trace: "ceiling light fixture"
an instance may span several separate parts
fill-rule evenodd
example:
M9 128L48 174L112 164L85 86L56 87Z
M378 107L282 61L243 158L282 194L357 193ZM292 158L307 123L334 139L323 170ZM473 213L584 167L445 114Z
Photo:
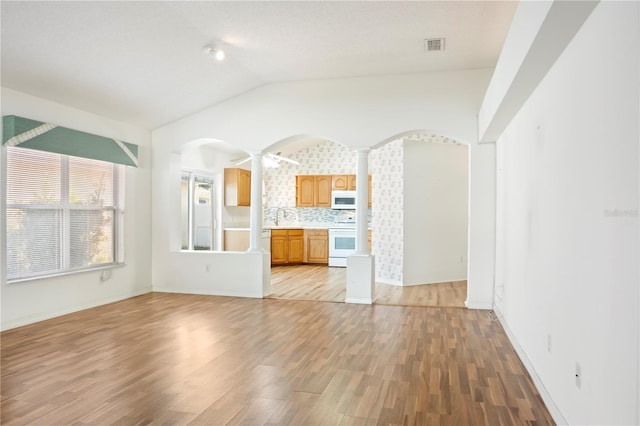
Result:
M297 161L284 157L280 156L280 151L276 154L268 152L262 156L263 162L263 166L266 168L276 168L280 166L281 161L289 163L295 166L299 166L301 164ZM236 165L240 165L245 163L251 160L251 156L249 156L242 159L234 160Z
M221 48L214 44L210 44L212 45L208 45L204 46L202 50L204 54L211 56L213 56L216 60L221 61L225 59L225 52Z

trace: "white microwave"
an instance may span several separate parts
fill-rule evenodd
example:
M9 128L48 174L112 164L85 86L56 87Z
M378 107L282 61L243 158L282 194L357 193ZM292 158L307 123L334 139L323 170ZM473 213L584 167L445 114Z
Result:
M331 196L331 209L342 209L355 210L356 206L356 190L333 190Z

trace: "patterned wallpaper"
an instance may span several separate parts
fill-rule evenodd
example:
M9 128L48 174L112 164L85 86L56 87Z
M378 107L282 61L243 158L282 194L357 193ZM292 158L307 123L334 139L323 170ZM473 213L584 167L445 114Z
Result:
M372 176L372 207L369 211L369 217L372 230L372 251L375 255L376 280L388 283L402 285L404 261L403 222L403 172L404 140L417 140L429 143L460 144L454 140L433 134L415 134L389 143L369 153L369 169ZM287 218L280 217L281 221L302 223L319 222L332 222L337 219L344 219L355 212L335 210L323 208L295 208L295 176L309 174L355 174L356 164L356 153L351 148L329 141L314 146L286 156L302 163L298 166L284 162L277 168L264 168L264 219L266 224L272 224L278 207L284 207Z
M331 141L326 141L319 144L288 155L287 158L300 162L300 166L281 161L279 168L265 168L263 172L264 188L264 208L275 207L288 207L295 208L296 182L295 175L336 174L355 174L356 166L356 153L350 148Z
M375 279L383 282L402 285L403 279L403 144L403 140L397 140L370 152L370 167L372 178L372 251L375 255Z

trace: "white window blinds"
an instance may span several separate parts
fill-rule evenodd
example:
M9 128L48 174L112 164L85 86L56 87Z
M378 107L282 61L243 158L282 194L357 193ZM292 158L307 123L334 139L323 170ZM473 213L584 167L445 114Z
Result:
M67 156L48 152L7 146L7 277L9 281L84 269L113 263L117 261L116 242L118 219L121 213L117 195L123 167L107 162Z

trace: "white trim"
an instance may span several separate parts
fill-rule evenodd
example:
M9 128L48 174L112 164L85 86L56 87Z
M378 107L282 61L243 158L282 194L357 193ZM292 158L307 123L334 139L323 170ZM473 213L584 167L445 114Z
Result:
M106 299L98 302L94 302L72 305L60 310L53 312L19 318L1 323L0 331L4 331L15 328L35 323L84 310L101 306L135 297L153 292L150 285L148 289L136 291L129 294Z
M403 284L401 281L386 279L375 278L375 282L380 283L397 286L403 286Z
M546 389L542 380L538 375L533 365L527 356L523 348L521 347L516 338L506 323L500 310L494 307L494 311L508 338L520 359L530 376L549 412L557 425L568 425L568 421L564 417L549 393Z
M345 303L358 304L365 304L369 305L373 304L372 299L370 298L359 298L347 297L349 298L345 298Z
M471 302L467 299L466 301L465 299L465 306L469 309L491 310L495 308L492 302L474 302L476 301Z
M135 156L122 141L116 139L112 139L125 153L128 157L132 160L136 167L138 166L138 160Z
M8 139L5 145L12 147L17 146L32 139L45 133L59 126L49 123L45 123L41 125Z
M186 294L205 295L214 296L231 297L254 298L262 299L263 295L258 292L241 292L234 290L225 290L202 288L182 288L176 289L169 287L159 287L153 286L153 292L158 292L180 294Z
M462 281L467 281L467 278L462 278L458 279L448 279L444 281L442 280L426 282L412 283L405 283L401 284L402 286L407 287L423 285L429 285L447 283Z

